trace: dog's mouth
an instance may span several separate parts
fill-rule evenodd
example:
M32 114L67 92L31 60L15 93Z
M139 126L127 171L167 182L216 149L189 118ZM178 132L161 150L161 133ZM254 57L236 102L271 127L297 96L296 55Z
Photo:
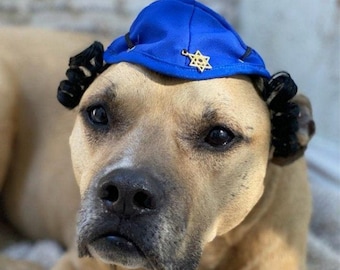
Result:
M100 236L91 241L88 245L93 249L100 255L102 255L101 257L109 256L111 258L110 253L117 253L118 250L120 253L133 254L131 255L143 256L143 254L134 242L125 236L124 236L119 233L113 232L111 233L107 233Z
M142 251L138 244L127 236L119 232L115 231L107 231L109 232L104 232L92 237L87 241L86 248L88 255L101 260L109 264L115 264L122 265L133 268L145 266L147 263L147 259L145 255Z

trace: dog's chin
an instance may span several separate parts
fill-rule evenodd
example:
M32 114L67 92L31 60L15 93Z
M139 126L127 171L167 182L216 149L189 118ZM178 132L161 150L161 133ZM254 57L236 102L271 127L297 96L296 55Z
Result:
M192 270L197 268L200 254L197 250L190 249L190 251L186 254L181 254L180 258L174 256L175 251L173 252L169 252L163 255L153 252L153 248L144 246L140 242L132 240L128 237L119 233L111 232L110 233L106 232L105 234L98 234L94 237L89 234L82 234L78 240L78 246L79 256L82 257L87 256L92 257L108 265L116 265L131 269L148 269L157 270L180 269Z
M146 258L142 252L136 244L122 235L116 234L113 233L101 236L88 243L87 248L89 255L104 262L104 263L112 265L118 265L130 268L132 269L145 267L148 263Z

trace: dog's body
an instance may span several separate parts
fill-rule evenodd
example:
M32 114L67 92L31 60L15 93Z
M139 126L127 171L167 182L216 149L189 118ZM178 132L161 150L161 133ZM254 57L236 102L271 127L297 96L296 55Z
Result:
M68 140L72 127L73 113L62 109L56 100L56 94L55 90L60 80L64 75L68 57L93 40L93 37L39 30L11 28L5 28L0 31L0 48L1 52L0 61L0 93L1 97L0 114L0 139L1 143L0 168L0 181L2 188L2 196L8 218L22 233L31 238L52 237L66 245L72 241L74 222L74 215L79 203L79 192L74 180L69 152ZM60 206L65 204L65 208Z
M262 101L250 80L243 76L194 82L165 77L138 66L123 63L109 67L88 89L81 101L70 141L75 175L80 189L81 202L78 226L79 254L92 256L96 259L78 259L73 249L76 211L79 205L79 190L73 178L68 142L74 122L75 113L64 110L55 100L55 90L64 73L68 58L92 41L93 37L25 30L1 29L0 34L0 49L3 53L0 57L0 137L1 144L0 178L3 207L10 222L21 232L34 239L46 237L58 240L71 250L55 268L60 269L114 269L109 264L117 265L115 269L145 268L150 269L294 269L304 269L307 231L310 214L310 197L303 157L282 168L271 162L270 116L266 104ZM302 96L296 100L301 107L303 121L311 121L310 107ZM310 135L304 125L300 132L307 145ZM217 139L213 130L224 135ZM225 139L223 145L219 145L220 139Z

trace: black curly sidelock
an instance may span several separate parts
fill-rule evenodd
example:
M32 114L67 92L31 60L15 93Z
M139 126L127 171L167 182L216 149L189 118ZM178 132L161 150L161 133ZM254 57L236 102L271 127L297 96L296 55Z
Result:
M298 119L300 114L300 110L297 104L292 101L292 98L296 95L298 90L296 84L287 72L280 72L273 75L270 80L265 80L264 84L264 88L262 92L262 97L267 104L271 115L271 122L272 144L274 148L273 158L287 158L295 155L303 149L299 142L297 135L299 128Z
M69 64L69 68L66 72L67 80L61 81L58 88L57 97L59 102L67 108L72 109L78 105L85 91L98 75L104 71L108 66L104 64L103 59L103 55L104 49L103 45L99 41L95 41L92 45L80 53L75 56L70 58Z

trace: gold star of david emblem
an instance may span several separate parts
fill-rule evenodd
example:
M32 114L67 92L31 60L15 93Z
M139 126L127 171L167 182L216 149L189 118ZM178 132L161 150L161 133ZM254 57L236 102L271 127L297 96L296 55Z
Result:
M196 67L201 73L205 71L205 70L212 69L212 67L209 63L210 58L211 57L202 55L202 53L198 50L193 54L192 54L185 50L182 50L182 55L190 58L190 62L189 66L194 67Z

